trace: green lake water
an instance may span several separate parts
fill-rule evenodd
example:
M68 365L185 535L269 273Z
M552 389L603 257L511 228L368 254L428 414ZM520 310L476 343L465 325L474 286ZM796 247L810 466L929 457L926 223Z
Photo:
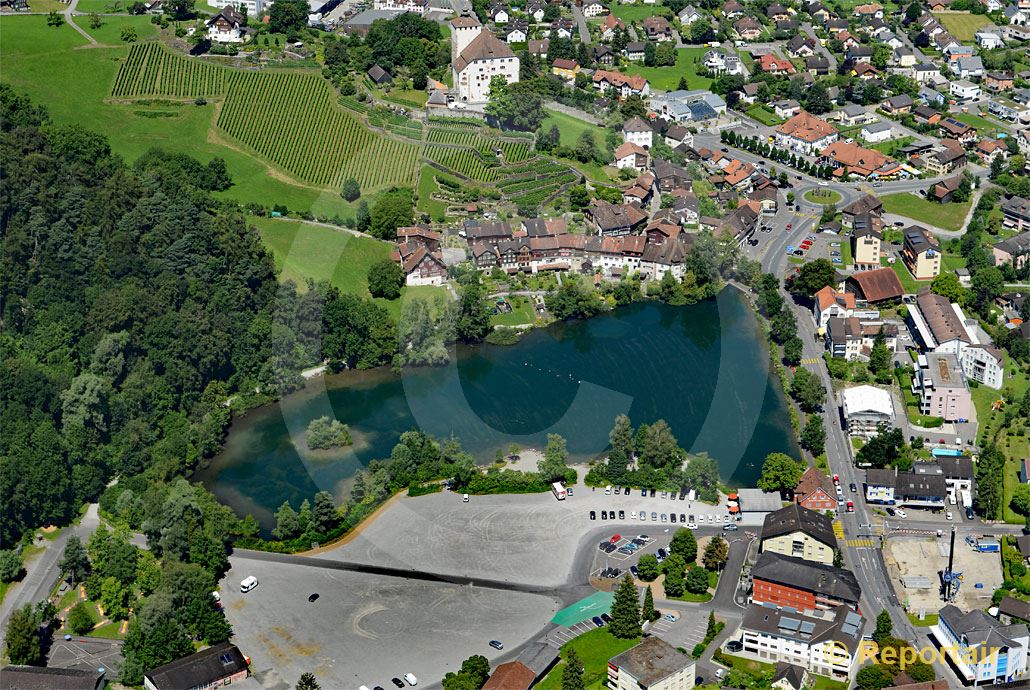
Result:
M251 513L264 525L271 525L271 513L286 499L295 506L322 488L341 495L354 471L373 459L388 457L400 434L416 426L438 437L455 436L481 461L492 460L497 449L514 444L542 449L547 432L565 436L571 454L578 459L589 459L604 451L615 415L626 412L635 424L666 418L682 447L695 452L706 451L718 461L723 481L735 486L753 485L766 454L777 451L798 455L784 396L770 368L759 324L743 296L735 289L725 289L717 299L680 308L647 301L593 319L560 324L530 332L515 346L459 346L448 368L348 372L311 381L305 390L252 413L234 423L223 452L196 476L218 496L242 514ZM329 413L350 426L356 443L345 450L310 452L302 442L309 420Z

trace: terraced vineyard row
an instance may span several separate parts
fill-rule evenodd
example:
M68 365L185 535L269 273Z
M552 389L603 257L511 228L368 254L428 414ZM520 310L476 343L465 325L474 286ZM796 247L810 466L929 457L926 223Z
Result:
M496 165L488 165L471 150L427 145L426 150L426 157L431 160L471 179L482 182L492 182L496 180L500 170L508 171Z
M354 177L366 189L392 184L411 184L421 146L381 136L367 129L362 122L333 104L335 99L327 82L316 74L234 71L229 81L225 103L217 122L217 127L301 180L321 186L340 186L345 178Z
M190 98L218 96L224 94L227 68L174 54L156 42L147 42L133 44L126 59L119 68L112 91L112 96L116 98L138 98L149 97Z
M486 155L492 155L495 149L500 148L507 162L516 163L530 157L529 142L514 142L486 135L472 128L458 128L430 126L427 140L432 143L446 143L469 147L477 150Z

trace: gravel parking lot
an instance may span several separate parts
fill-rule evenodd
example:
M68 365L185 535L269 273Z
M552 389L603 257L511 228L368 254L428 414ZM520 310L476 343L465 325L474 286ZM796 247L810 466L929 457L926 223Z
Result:
M575 554L587 532L602 527L633 529L634 533L657 529L660 524L628 520L631 511L665 512L673 510L702 516L715 515L721 518L728 514L725 506L709 506L701 503L639 496L641 491L632 491L630 495L606 496L603 491L577 486L573 497L558 502L551 494L474 496L464 504L460 494L447 492L399 501L379 516L353 541L319 555L324 558L419 569L442 574L466 575L555 587L563 585L570 580ZM625 510L627 520L600 521L600 512L613 508ZM746 515L741 525L760 524L762 516ZM590 522L589 510L594 510L599 520Z
M419 685L436 685L447 671L456 670L469 654L480 653L492 661L533 637L544 628L561 603L547 596L378 576L232 557L232 567L220 585L225 611L236 632L235 643L251 658L255 676L263 688L289 690L303 672L313 672L324 688L355 690L360 686L392 688L390 680L411 671L419 678ZM247 575L255 575L261 584L247 595L240 594L239 583ZM492 638L507 643L502 653L487 645ZM308 602L308 595L316 591L320 595L316 602Z

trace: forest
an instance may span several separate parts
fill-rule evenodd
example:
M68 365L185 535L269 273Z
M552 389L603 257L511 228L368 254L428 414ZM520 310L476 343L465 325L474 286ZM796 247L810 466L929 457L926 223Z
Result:
M383 309L371 301L312 284L301 294L293 284L278 284L272 259L234 202L216 201L209 192L231 185L218 159L206 165L185 156L154 151L130 165L113 154L105 138L81 128L53 126L45 110L0 85L0 150L5 178L0 195L0 350L4 373L0 381L0 548L9 549L36 526L68 524L84 503L96 500L114 477L140 476L154 484L185 476L220 447L233 411L259 404L300 385L299 369L325 354L342 366L370 367L390 362L396 349L396 326Z

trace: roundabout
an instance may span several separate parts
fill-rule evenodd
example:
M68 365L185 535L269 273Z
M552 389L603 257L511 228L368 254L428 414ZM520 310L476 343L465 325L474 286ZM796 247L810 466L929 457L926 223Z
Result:
M836 190L822 187L816 187L818 188L806 190L801 197L808 203L819 205L828 205L839 204L843 199L842 194Z

